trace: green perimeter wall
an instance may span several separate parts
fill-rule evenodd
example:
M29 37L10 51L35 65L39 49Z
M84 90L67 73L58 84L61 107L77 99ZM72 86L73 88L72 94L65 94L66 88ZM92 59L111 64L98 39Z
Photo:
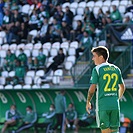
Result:
M43 112L47 112L49 109L49 105L52 103L54 103L54 99L56 95L59 91L54 89L44 90L39 89L37 90L1 90L0 93L0 122L4 116L5 118L5 111L9 109L11 104L16 104L17 107L19 111L23 114L25 114L25 109L27 105L31 105L34 109L40 116ZM67 106L70 102L74 103L76 109L79 115L83 114L85 112L86 100L88 90L86 89L68 89L66 90L66 94ZM133 120L133 90L129 89L127 89L123 97L120 102L121 108L121 112L125 114L126 117L128 117ZM95 106L95 95L92 101L92 102Z

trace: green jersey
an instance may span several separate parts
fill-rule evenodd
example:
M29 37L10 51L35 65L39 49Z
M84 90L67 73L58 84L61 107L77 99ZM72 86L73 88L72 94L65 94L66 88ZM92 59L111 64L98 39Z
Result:
M119 109L119 108L118 91L119 87L118 85L123 83L123 81L120 69L116 66L112 64L105 62L107 63L103 63L95 67L92 72L91 83L97 85L96 100L96 109L97 111L106 110L112 110Z
M55 99L55 106L56 108L55 112L58 113L65 113L66 109L66 100L65 96L64 96L60 94L58 94Z
M67 110L66 113L66 118L71 121L76 119L77 117L77 113L74 109L72 110Z

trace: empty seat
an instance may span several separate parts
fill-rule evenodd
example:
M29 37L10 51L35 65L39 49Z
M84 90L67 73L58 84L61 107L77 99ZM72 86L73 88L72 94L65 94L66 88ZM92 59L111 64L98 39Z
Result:
M72 8L76 8L75 9L78 7L78 3L76 2L74 2L70 4L70 9Z
M59 50L60 46L60 42L56 42L52 44L52 48L54 48L58 50Z
M11 44L9 48L11 51L15 51L17 49L17 45L18 44L15 43Z
M8 74L9 77L14 77L15 75L15 71L10 71Z
M28 14L30 9L30 5L28 4L26 4L22 6L22 11L20 11L24 14Z
M35 76L34 79L34 84L39 85L40 85L42 81L40 77L41 76Z
M31 51L29 49L25 49L24 52L28 58L29 57L31 56Z
M54 76L63 76L63 70L62 69L58 69L54 72Z
M48 49L44 48L43 49L43 54L48 57L49 56L49 52Z
M66 61L71 61L74 65L76 58L75 56L68 56L66 59Z
M72 61L66 61L65 64L65 68L66 70L70 70L71 69L73 65Z
M3 88L8 89L13 89L13 86L9 84L10 85L7 85Z
M111 2L111 5L114 5L119 6L119 1L117 0L115 0Z
M95 7L96 6L102 7L103 5L103 1L96 1L95 3Z
M0 85L5 85L6 81L5 77L0 77Z
M2 71L1 73L2 77L8 77L8 71Z
M86 6L90 8L93 8L95 4L95 2L94 1L90 1L86 3L88 4Z
M0 50L0 56L1 58L5 58L6 56L6 50Z
M78 42L76 41L74 41L70 43L70 47L78 48Z
M37 49L33 49L32 52L32 56L33 58L38 56L39 54L39 50Z
M42 44L41 43L37 43L35 44L34 45L34 49L38 49L42 48Z
M44 70L40 70L36 71L36 75L35 73L36 76L41 76L39 77L44 76Z
M24 81L25 84L27 85L31 85L32 83L32 77L30 76L25 76Z
M31 85L25 85L24 84L23 89L31 89Z
M35 75L35 71L31 70L27 72L26 75L27 76L31 76L33 79Z
M25 44L23 43L21 43L17 45L17 49L25 49Z
M48 50L49 52L51 48L51 44L52 43L48 42L43 44L43 48L49 49Z
M25 49L27 49L32 50L33 48L33 43L28 43L25 45Z
M14 86L14 89L22 89L22 85L20 84L18 84Z
M6 50L6 52L9 48L9 44L5 44L1 46L2 51L3 50Z
M103 6L107 6L110 7L111 5L111 1L109 0L107 0L103 2Z
M55 48L51 48L50 55L53 57L57 55L58 54L58 50Z
M85 8L87 3L84 1L83 1L79 3L78 6L78 7Z
M77 10L77 15L83 15L84 13L84 8L80 7L78 7Z
M76 49L74 47L70 47L68 51L68 55L76 55Z
M0 90L5 88L4 87L3 85L0 85Z

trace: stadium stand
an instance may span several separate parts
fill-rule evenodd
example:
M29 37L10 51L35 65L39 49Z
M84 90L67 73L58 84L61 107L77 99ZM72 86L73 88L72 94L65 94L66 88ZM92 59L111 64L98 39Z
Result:
M43 111L40 95L43 95L46 93L46 100L44 96L42 100L47 101L46 110L51 102L53 102L53 98L55 97L56 91L54 91L54 95L49 89L60 89L65 88L72 89L72 94L69 89L67 97L69 102L71 97L73 102L77 101L78 95L74 89L79 87L79 88L84 90L85 92L82 96L83 91L79 97L86 96L86 89L88 89L89 83L90 74L92 66L90 51L93 46L102 45L106 46L110 48L111 56L111 61L113 60L117 64L121 64L120 66L123 70L122 74L125 76L125 83L128 88L133 88L133 83L132 79L133 75L133 72L131 68L133 68L133 62L131 56L131 41L123 49L123 43L125 43L125 40L116 46L110 41L113 40L110 36L108 29L114 25L119 26L124 24L130 26L133 22L133 12L127 8L133 6L133 2L130 0L107 0L103 1L97 0L93 1L85 0L69 0L71 1L64 0L60 3L61 11L57 11L56 7L59 5L58 0L55 4L46 0L21 1L17 0L11 2L5 1L4 7L0 9L3 13L3 22L0 21L0 98L5 97L9 100L8 104L10 104L18 99L17 105L22 104L27 104L27 101L36 107L35 108L41 114L40 110L37 106L41 107ZM24 80L21 84L7 84L7 77L13 78L14 76L15 66L12 71L5 70L3 66L5 65L8 50L15 54L17 61L20 54L20 49L23 49L24 53L25 53L27 58L35 59L38 55L41 48L43 49L43 52L46 56L46 61L43 67L40 68L30 67L29 60L26 63L26 70ZM93 44L84 51L77 60L75 56L76 54L76 49L80 47L80 44L84 30L81 28L81 34L77 33L73 41L70 40L71 36L71 33L64 33L68 38L62 38L63 34L61 30L62 26L62 21L67 22L67 25L71 26L71 31L76 31L77 25L77 21L81 20L82 27L87 23L87 19L94 25L94 31L91 35L93 39ZM53 62L53 57L58 54L59 48L63 48L66 57L62 65L60 65L56 71L52 71L45 79L40 78L45 75L46 68ZM113 11L112 5L116 6L122 18L118 23L111 20L111 15ZM42 37L46 37L43 43L39 40L35 43L35 38L40 34L41 27L43 31L48 33ZM44 18L48 18L48 23L46 27L42 28ZM85 106L85 99L83 103L79 100L76 106ZM4 117L4 111L6 110L6 106L0 114L0 119ZM26 102L19 102L18 95L21 100L26 97ZM15 13L14 9L19 11L15 18L13 16ZM128 94L133 92L129 89L125 96L127 98ZM120 55L118 59L114 56L116 53ZM70 7L70 11L66 12L66 7ZM82 114L83 112L81 108L77 111ZM133 29L131 34L130 30L126 35L133 34ZM18 23L19 27L15 26L15 22L20 22ZM20 25L24 23L24 29L22 29ZM57 20L57 24L53 21L56 19ZM99 13L100 8L103 13ZM90 28L88 24L86 29ZM48 90L46 92L42 90L44 89ZM28 90L32 91L30 95ZM38 101L37 95L40 99L40 101ZM19 109L23 111L23 107L19 107L22 109ZM8 37L7 38L7 33L10 33ZM9 39L11 39L11 43L9 43ZM123 57L126 55L128 59ZM43 12L41 7L44 7ZM18 92L15 92L10 90L14 90ZM4 103L0 103L0 108L2 104ZM37 92L33 91L32 90L37 90ZM86 55L89 55L88 59ZM71 95L74 93L74 97ZM21 31L23 31L23 36ZM37 89L42 89L38 91ZM19 40L16 38L19 37ZM124 33L126 30L122 32ZM87 9L88 11L84 10Z

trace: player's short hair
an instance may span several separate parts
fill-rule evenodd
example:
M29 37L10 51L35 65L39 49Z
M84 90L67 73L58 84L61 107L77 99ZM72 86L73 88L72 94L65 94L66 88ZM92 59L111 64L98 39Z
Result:
M92 48L91 52L93 53L93 52L97 53L98 56L101 56L102 55L105 60L108 60L109 56L109 52L107 48L104 46L100 46Z

